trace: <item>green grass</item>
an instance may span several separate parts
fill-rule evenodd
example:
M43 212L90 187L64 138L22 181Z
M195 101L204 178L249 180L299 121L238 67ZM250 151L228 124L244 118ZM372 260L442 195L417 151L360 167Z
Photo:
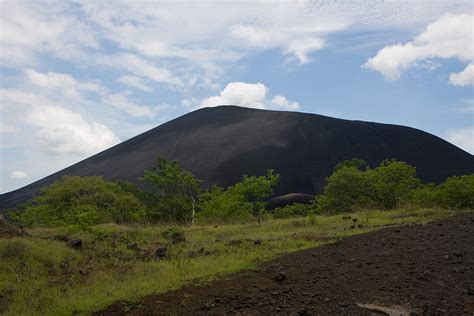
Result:
M169 225L142 226L138 225L121 226L112 224L95 226L90 232L81 232L70 228L56 229L37 228L29 230L31 237L0 238L0 313L7 315L69 315L73 313L86 314L105 307L118 300L136 301L146 295L161 293L178 288L189 282L205 282L244 269L253 268L259 263L282 254L314 247L348 236L366 232L388 225L401 225L409 223L423 223L456 214L452 211L436 210L419 210L409 211L397 210L393 211L367 211L350 214L362 226L351 229L352 219L342 219L349 214L326 216L317 216L314 225L307 218L275 219L264 221L261 226L255 224L199 225L177 228L184 232L186 242L173 244L162 236L163 231L170 229ZM62 242L52 239L58 235L66 235L72 238L81 238L84 242L84 248L79 251L71 249ZM168 249L168 259L154 260L154 252L158 245L166 245ZM139 250L128 249L127 245L137 243ZM260 245L253 245L256 239L263 241Z

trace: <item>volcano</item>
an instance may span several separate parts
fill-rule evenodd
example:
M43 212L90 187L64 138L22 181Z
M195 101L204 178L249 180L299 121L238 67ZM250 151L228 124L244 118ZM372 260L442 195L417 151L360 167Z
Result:
M267 169L273 169L280 174L280 182L275 191L276 196L291 193L317 194L322 191L326 179L338 162L356 157L365 160L372 168L388 157L403 161L416 167L419 178L426 182L441 182L450 176L474 173L474 156L436 136L413 128L396 125L338 119L314 114L251 109L234 106L221 106L197 110L170 121L27 186L0 196L0 210L10 208L30 198L43 187L66 175L90 176L99 175L108 180L122 179L137 182L145 170L151 167L159 155L179 162L182 168L190 171L202 180L205 187L213 185L228 186L241 179L242 175L264 175Z

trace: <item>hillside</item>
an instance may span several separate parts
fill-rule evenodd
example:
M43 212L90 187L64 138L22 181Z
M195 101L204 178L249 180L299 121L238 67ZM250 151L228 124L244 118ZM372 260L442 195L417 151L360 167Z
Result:
M66 175L101 175L108 179L124 179L135 181L161 155L180 162L181 166L203 180L205 187L214 184L224 186L234 183L244 174L261 175L269 168L281 174L280 183L276 191L277 195L294 192L314 194L321 192L326 178L339 161L356 157L364 159L372 166L387 158L395 158L416 166L419 177L425 181L439 182L453 175L474 173L474 156L435 136L419 130L403 126L337 119L314 114L260 110L230 106L200 109L168 122L36 182L0 196L0 209L8 208L29 198L41 188Z

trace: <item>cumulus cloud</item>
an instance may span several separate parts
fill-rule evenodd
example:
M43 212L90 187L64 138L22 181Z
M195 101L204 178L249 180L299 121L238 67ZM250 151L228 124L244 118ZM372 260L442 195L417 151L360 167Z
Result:
M467 127L465 128L456 128L447 130L444 134L444 137L450 142L470 153L474 155L474 127Z
M24 171L20 170L17 170L12 172L9 177L12 179L19 180L29 178L29 174Z
M268 93L269 89L264 84L260 83L231 82L217 95L206 98L201 101L198 108L211 107L222 105L235 105L245 107L261 109L272 108L280 108L291 110L299 109L299 103L288 100L283 95L275 95L271 101L267 100ZM183 105L189 108L195 108L195 104L198 103L196 99L186 99L182 101Z
M147 92L153 91L152 90L152 88L147 85L144 81L144 80L139 77L130 75L123 75L119 77L117 81L132 88Z
M85 81L79 81L69 74L53 72L43 73L39 72L34 69L26 69L25 73L30 83L40 88L44 92L54 92L70 98L78 99L78 100L83 98L80 92L81 91L99 93L105 93L106 89L97 82Z
M474 58L473 49L474 34L472 31L472 27L474 20L474 16L469 14L445 14L434 22L428 25L425 31L416 37L411 41L404 44L400 43L393 45L385 46L373 57L369 59L361 66L379 72L386 78L390 80L396 80L400 78L402 72L411 68L424 61L429 61L435 58L439 58L443 59L454 58L463 61L473 62ZM471 71L469 67L467 74L452 74L450 80L454 84L468 82L471 75Z
M68 109L52 100L44 96L33 93L27 93L19 90L11 89L2 89L0 92L0 101L1 107L9 109L16 108L16 117L18 124L29 130L27 141L31 142L30 146L44 152L55 154L65 154L88 155L93 154L118 143L120 140L109 127L98 122L87 120L81 113Z
M205 99L201 102L200 108L207 107L212 107L220 105L235 105L254 108L263 109L265 108L265 100L267 93L267 89L265 85L260 83L231 82L216 96L212 96Z
M87 155L96 153L104 149L116 144L120 141L108 127L102 124L95 122L87 122L81 114L67 109L60 106L34 106L27 114L26 118L29 124L38 128L36 136L40 146L52 153L59 154L70 154Z
M460 86L473 86L474 84L474 64L469 64L462 72L456 73L452 73L449 78L449 82L453 85Z
M281 95L277 95L272 99L271 103L277 107L290 110L296 110L300 108L298 102L292 102L287 99L283 96Z

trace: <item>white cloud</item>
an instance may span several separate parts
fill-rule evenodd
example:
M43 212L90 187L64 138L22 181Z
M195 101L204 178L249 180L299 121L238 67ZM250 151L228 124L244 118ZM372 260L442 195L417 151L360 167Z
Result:
M284 96L280 95L276 95L272 100L271 103L277 107L290 110L296 110L300 108L298 102L292 102L286 99Z
M434 22L428 25L425 31L416 37L411 41L404 44L399 43L394 45L385 46L373 57L366 62L363 67L380 72L384 77L390 80L396 80L400 78L402 72L411 68L424 61L429 61L435 58L439 58L443 59L454 58L463 61L474 61L474 55L473 47L474 35L472 28L474 21L474 16L469 14L445 14Z
M100 83L91 81L80 81L75 79L72 75L68 74L54 72L42 73L32 69L26 69L25 73L30 83L37 87L41 88L42 92L47 94L52 92L57 95L60 95L77 100L83 100L83 97L80 92L81 91L98 93L99 94L106 93L106 89L102 87Z
M47 149L49 152L57 154L70 154L87 155L96 153L104 149L116 144L120 141L108 127L102 124L94 122L87 122L82 115L67 109L60 106L34 106L27 114L26 120L31 125L37 127L36 137L41 147Z
M72 75L54 72L42 73L32 69L25 70L25 72L30 82L41 89L41 93L54 97L62 95L67 99L62 99L57 102L81 102L88 103L86 99L81 93L81 91L93 92L101 96L101 102L126 112L135 117L152 117L154 113L154 109L149 106L136 104L128 99L128 95L132 94L128 91L117 93L111 93L104 87L100 83L91 81L82 81L75 79ZM140 78L129 76L124 76L119 78L129 83L140 83Z
M67 89L74 88L77 84L76 80L72 76L67 74L63 74L54 72L44 73L39 72L33 69L27 69L25 72L29 79L32 83L39 86L43 88L54 89Z
M45 96L33 93L27 93L19 90L11 89L2 89L0 92L0 104L2 111L7 111L15 108L15 112L11 114L13 120L18 121L18 127L24 131L23 139L16 140L44 152L56 154L90 155L98 152L119 142L119 139L110 128L103 124L93 121L86 120L81 113L68 109Z
M474 127L468 127L466 128L456 128L447 130L444 134L445 138L452 143L470 153L474 155Z
M449 82L453 85L460 86L474 86L474 64L470 63L462 72L454 73L452 73L449 78Z
M145 77L153 81L159 82L163 82L175 85L183 85L182 81L177 77L172 74L169 70L155 66L154 64L134 54L126 53L122 53L124 54L119 54L107 56L104 56L98 59L98 63L111 67L124 69L138 76Z
M29 178L29 176L27 172L21 170L17 170L12 172L9 177L12 179L18 180L23 179Z
M12 133L18 131L18 129L12 126L2 122L0 122L0 133Z
M152 88L147 85L140 77L129 75L123 75L119 77L117 81L132 88L134 88L143 91L148 92L152 91Z
M0 42L2 48L1 63L4 67L14 67L28 65L36 62L36 54L46 52L60 58L69 58L83 54L86 48L97 48L99 44L95 34L89 26L66 10L65 6L59 2L46 4L41 2L2 1L0 8L2 12Z
M201 102L200 108L207 107L214 107L220 105L234 105L253 108L264 109L265 107L265 99L267 94L267 90L266 86L260 83L231 82L216 96L212 96L205 99Z
M188 108L192 109L196 107L196 104L199 104L198 108L211 107L222 105L235 105L245 107L261 109L274 108L293 110L299 109L299 106L298 102L294 102L287 99L281 95L276 95L270 100L267 99L269 89L264 84L260 83L232 82L227 84L225 88L218 95L209 97L204 99L199 103L195 98L182 100L182 104Z
M249 45L258 48L263 49L280 48L286 54L292 55L298 59L300 64L303 64L311 61L309 54L324 47L325 43L321 37L323 29L320 27L306 27L308 28L284 26L274 26L273 28L263 27L258 27L251 25L243 25L239 24L231 27L231 35L238 40L242 41L243 45ZM332 27L327 26L324 30L326 32L335 32L346 28L347 24L333 24Z
M113 106L130 114L136 117L152 117L154 113L152 108L148 106L138 105L130 101L127 96L131 93L128 92L124 92L120 93L114 94L109 94L103 97L102 101L107 104Z

